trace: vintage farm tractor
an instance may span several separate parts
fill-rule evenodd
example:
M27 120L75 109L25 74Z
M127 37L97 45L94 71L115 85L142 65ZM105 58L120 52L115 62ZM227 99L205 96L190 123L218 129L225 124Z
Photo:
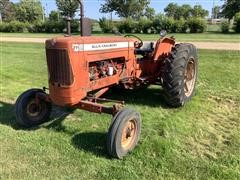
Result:
M124 102L101 98L102 95L111 88L115 86L121 87L127 89L132 89L153 84L162 86L167 103L173 107L177 107L182 106L190 100L194 93L198 70L198 63L197 52L195 46L191 44L176 44L173 37L166 37L164 32L161 33L159 40L155 43L151 42L145 43L138 37L133 35L106 37L100 37L84 36L84 32L83 13L81 19L81 24L82 28L81 37L74 37L68 36L60 38L56 38L46 41L46 52L49 82L49 88L37 89L31 89L26 91L18 97L15 107L16 111L16 119L19 124L26 127L30 127L42 124L49 119L52 104L63 107L70 107L77 108L97 113L107 113L113 116L112 121L107 134L107 148L110 155L116 158L121 158L134 148L139 140L141 128L141 120L140 113L130 108L124 108ZM114 106L106 106L101 102L113 102Z

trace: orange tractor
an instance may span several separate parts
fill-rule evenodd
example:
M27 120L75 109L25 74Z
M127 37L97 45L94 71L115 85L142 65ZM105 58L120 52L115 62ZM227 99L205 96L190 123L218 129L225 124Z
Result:
M129 108L123 108L125 103L100 97L111 88L117 86L126 89L132 89L154 84L161 85L165 93L166 100L169 105L173 107L177 107L182 106L190 100L194 93L198 70L198 63L197 52L195 46L191 44L176 44L173 37L164 37L166 33L162 32L160 39L155 43L151 42L145 43L138 37L133 35L108 37L98 37L84 36L84 23L81 21L82 29L82 36L76 37L68 36L60 38L56 38L46 41L46 52L49 82L49 88L27 90L17 98L15 107L16 111L16 119L19 124L26 127L30 127L42 124L48 120L51 112L52 104L63 107L70 107L77 108L97 113L107 113L113 116L112 121L107 134L107 148L110 155L116 158L122 158L135 147L140 137L141 125L141 117L139 112ZM106 106L103 102L113 102L114 106ZM83 15L80 20L83 20Z

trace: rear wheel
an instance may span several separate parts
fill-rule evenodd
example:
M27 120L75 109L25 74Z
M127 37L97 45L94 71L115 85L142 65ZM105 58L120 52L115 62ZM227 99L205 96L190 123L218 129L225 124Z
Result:
M171 106L176 107L182 106L191 99L194 94L197 79L198 71L198 64L197 51L194 45L190 44L177 44L173 49L171 55L166 59L165 64L165 70L163 76L163 87L165 94L166 100Z
M131 109L124 109L120 111L113 117L112 123L109 129L107 137L107 148L110 155L115 158L120 158L120 159L127 155L128 153L129 152L133 150L137 144L140 136L141 128L141 118L139 113Z
M38 103L36 100L36 94L39 93L45 93L43 90L39 89L30 89L21 94L18 98L16 102L15 107L16 120L19 125L25 127L30 127L39 125L47 121L50 115L52 106L51 107L51 103L38 99Z

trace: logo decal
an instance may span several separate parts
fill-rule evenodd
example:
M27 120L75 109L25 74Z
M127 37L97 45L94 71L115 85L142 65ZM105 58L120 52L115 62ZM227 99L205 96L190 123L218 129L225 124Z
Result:
M124 48L133 47L133 43L125 42L118 42L114 43L105 43L89 44L73 44L72 47L74 52L87 51L105 50L112 49Z
M74 52L77 52L85 50L84 49L84 48L83 44L73 44L72 47Z

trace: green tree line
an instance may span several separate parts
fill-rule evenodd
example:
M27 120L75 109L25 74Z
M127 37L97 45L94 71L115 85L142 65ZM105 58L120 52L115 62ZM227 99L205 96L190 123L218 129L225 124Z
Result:
M164 14L156 14L154 8L150 7L150 0L103 0L100 9L100 13L109 13L118 15L122 20L118 23L102 18L100 18L99 22L104 32L115 30L117 29L123 32L136 32L159 31L159 29L164 28L172 32L183 32L187 29L191 32L203 32L206 26L204 20L209 14L208 10L203 9L201 5L196 5L192 7L187 4L179 5L175 3L171 3L167 5L164 10ZM37 31L46 32L63 32L65 28L65 22L64 18L68 16L74 19L76 12L79 7L78 0L56 0L57 10L51 12L47 18L44 12L44 8L39 0L21 0L15 4L9 0L0 0L0 21L2 24L0 27L0 31L22 31L39 32ZM213 8L213 17L224 17L230 19L235 18L235 29L238 33L239 15L236 13L240 12L240 0L221 0L224 1L223 6ZM79 23L75 20L72 21L73 31L78 31ZM226 24L229 27L228 21Z
M14 3L9 0L0 0L0 21L1 19L0 30L2 32L36 32L57 33L61 33L66 31L66 26L65 17L68 16L74 19L74 17L79 5L76 0L57 0L56 2L58 9L54 11L51 11L48 17L44 14L44 8L42 5L40 0L21 0L17 3ZM79 22L73 19L71 26L72 26L72 31L75 32L79 31Z

